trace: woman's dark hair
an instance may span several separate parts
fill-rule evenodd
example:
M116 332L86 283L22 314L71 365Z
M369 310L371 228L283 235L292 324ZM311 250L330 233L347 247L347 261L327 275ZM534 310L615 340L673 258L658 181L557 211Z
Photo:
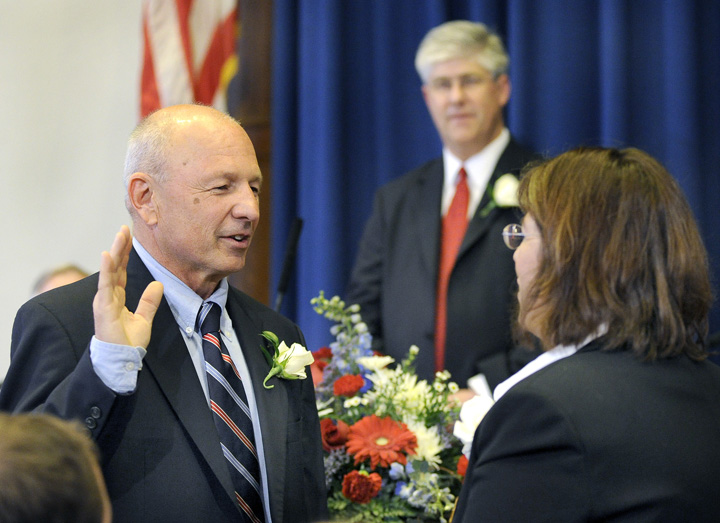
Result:
M565 153L530 168L523 177L518 190L521 209L533 217L541 232L543 244L542 261L520 315L532 312L544 345L577 344L602 325L608 326L603 341L606 349L628 348L647 360L671 357L683 353L698 361L706 356L705 343L712 297L706 252L690 208L678 184L662 165L646 153L636 149L580 148Z

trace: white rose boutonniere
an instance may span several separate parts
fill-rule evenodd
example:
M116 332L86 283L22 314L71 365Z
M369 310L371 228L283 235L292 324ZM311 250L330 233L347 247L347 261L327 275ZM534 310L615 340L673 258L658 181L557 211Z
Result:
M313 355L305 347L298 343L294 343L288 347L284 341L280 342L277 336L272 331L264 331L260 334L270 342L274 349L274 354L271 355L262 345L261 348L271 368L263 383L264 388L272 389L275 385L267 385L267 381L273 376L277 376L281 378L293 380L298 379L306 379L306 374L305 367L313 363L314 359Z
M505 208L518 206L517 191L519 185L519 181L517 177L510 173L506 173L498 178L493 186L489 189L491 200L481 211L480 216L485 218L495 207Z

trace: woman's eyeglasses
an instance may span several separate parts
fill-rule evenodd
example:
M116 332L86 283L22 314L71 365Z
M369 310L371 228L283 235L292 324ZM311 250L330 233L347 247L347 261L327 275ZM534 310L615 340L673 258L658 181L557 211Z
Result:
M533 237L537 235L526 235L520 224L507 224L503 230L502 234L505 245L510 249L513 250L517 249L526 237Z

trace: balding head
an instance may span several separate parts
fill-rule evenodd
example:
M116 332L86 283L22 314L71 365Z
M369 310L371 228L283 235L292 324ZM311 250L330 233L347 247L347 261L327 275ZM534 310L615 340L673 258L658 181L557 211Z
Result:
M154 258L201 296L213 291L220 280L243 267L246 253L259 218L259 195L262 177L251 141L237 121L225 114L209 107L196 105L181 105L162 109L148 116L130 136L125 174L127 190L127 207L133 219L135 237Z
M164 181L167 176L168 145L177 130L192 121L209 120L225 121L233 125L241 126L239 122L230 116L211 107L194 104L181 104L160 109L145 117L134 130L129 137L124 167L124 184L127 191L129 177L136 172L143 172L160 182ZM134 219L132 207L126 197L126 207Z

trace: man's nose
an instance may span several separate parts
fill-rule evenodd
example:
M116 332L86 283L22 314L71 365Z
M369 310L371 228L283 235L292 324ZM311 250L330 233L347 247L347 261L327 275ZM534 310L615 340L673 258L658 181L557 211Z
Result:
M449 95L451 100L454 101L462 100L465 95L465 88L460 80L453 80L450 86L450 90Z
M248 183L239 189L234 197L235 200L232 209L233 218L244 219L255 222L259 219L259 202L257 192Z

